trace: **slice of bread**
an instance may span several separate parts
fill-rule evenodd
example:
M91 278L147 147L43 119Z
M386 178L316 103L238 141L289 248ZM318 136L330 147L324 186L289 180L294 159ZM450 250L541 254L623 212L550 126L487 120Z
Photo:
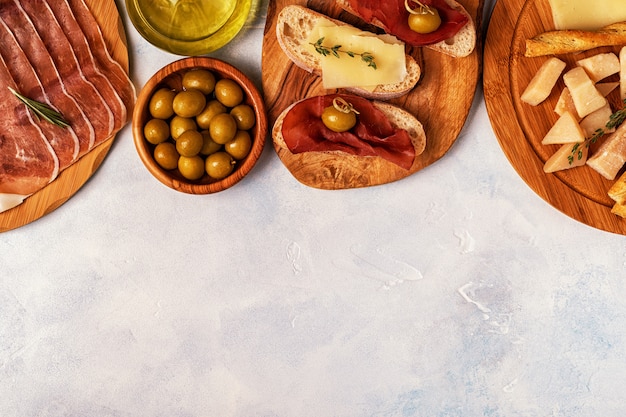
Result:
M350 26L348 24L321 14L302 6L291 5L283 8L278 16L276 26L276 34L278 42L285 54L299 67L311 73L321 76L321 63L322 55L311 53L309 48L305 46L310 33L319 19L323 18L331 21L338 25ZM396 84L378 85L372 90L355 87L346 88L345 90L367 98L385 100L401 96L412 90L419 80L421 75L421 68L412 56L406 54L406 63L407 75L404 80Z
M426 135L422 123L413 115L401 107L385 102L373 100L373 105L385 114L393 126L407 131L411 139L415 152L416 157L424 152L426 144ZM275 146L286 152L290 152L285 142L282 131L283 120L290 110L301 101L297 101L285 109L278 117L273 127L271 132L273 140ZM387 161L380 157L376 156L361 156L351 155L341 151L328 151L324 152L311 152L317 154L325 154L329 164L336 158L342 158L346 157L356 159L376 159L380 163L396 165L391 162ZM321 157L317 155L318 160Z
M443 41L433 44L424 46L424 47L455 57L465 57L469 55L474 51L476 43L476 29L474 21L465 8L460 4L454 0L445 0L448 5L463 14L468 18L468 23L456 34L452 37ZM335 0L338 5L345 10L350 13L360 17L357 11L351 7L349 0ZM387 30L384 24L377 19L369 23L386 30Z

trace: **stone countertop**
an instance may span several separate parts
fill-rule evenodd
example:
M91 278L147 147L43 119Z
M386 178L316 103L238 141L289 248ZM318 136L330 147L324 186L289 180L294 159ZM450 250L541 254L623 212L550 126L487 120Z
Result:
M440 161L412 176L388 185L355 190L325 191L302 186L288 172L269 145L251 174L230 190L214 195L192 196L170 190L151 177L135 152L130 125L121 132L104 162L87 184L61 208L26 226L0 234L0 410L3 417L181 417L226 416L230 417L545 416L587 417L624 415L623 387L626 383L626 338L625 237L590 228L562 214L538 197L511 168L492 131L480 87L471 112L457 143ZM257 3L245 28L230 45L213 54L243 69L260 87L262 38L268 2ZM139 89L156 70L179 57L162 52L144 41L130 24L122 0L117 0L127 30L133 82ZM486 17L494 4L486 4Z

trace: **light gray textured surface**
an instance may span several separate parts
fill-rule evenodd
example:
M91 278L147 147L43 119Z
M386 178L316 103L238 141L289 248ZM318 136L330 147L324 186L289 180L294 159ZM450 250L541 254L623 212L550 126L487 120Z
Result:
M151 177L136 155L129 126L122 132L96 175L64 206L36 222L0 235L0 411L2 417L199 417L203 416L272 417L562 416L567 417L624 416L623 388L626 383L626 338L625 238L596 230L565 217L534 194L515 173L496 142L480 91L466 125L456 145L438 163L404 180L376 188L330 192L307 188L292 178L269 145L252 173L230 190L211 196L190 196L170 190ZM261 50L266 4L264 0L234 43L213 55L239 66L261 86ZM159 68L179 57L161 52L144 41L125 18L132 58L132 77L138 88Z

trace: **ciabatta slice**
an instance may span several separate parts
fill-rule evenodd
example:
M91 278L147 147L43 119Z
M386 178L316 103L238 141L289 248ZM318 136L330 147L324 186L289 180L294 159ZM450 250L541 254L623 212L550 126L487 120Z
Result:
M462 5L454 0L445 0L447 4L467 17L468 21L459 32L452 37L443 41L423 47L440 52L453 57L464 57L468 56L474 51L476 44L476 29L474 21L472 17ZM360 17L359 13L351 7L349 0L335 0L336 4L348 12ZM371 22L371 24L382 29L386 29L384 24L377 19Z
M310 49L307 44L309 35L319 19L327 19L338 25L349 26L348 24L321 14L302 6L292 5L283 8L278 16L276 26L276 34L278 42L285 54L299 67L311 73L321 76L321 63L322 55L311 53ZM346 88L345 90L370 99L386 100L404 95L411 91L420 79L422 69L412 56L406 54L406 65L407 75L405 79L399 83L376 86L373 91L363 88L354 87Z

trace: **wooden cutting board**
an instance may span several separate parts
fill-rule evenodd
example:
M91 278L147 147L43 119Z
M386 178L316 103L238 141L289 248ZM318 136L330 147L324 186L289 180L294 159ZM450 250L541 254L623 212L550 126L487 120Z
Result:
M535 108L520 101L520 95L541 64L545 61L546 57L524 58L525 40L545 31L555 29L548 0L499 0L494 9L489 25L484 54L484 92L488 114L499 142L508 159L521 177L540 197L568 216L595 228L620 234L626 234L626 220L611 213L612 201L606 194L612 183L585 166L550 174L543 173L544 164L559 145L543 146L540 142L558 116L553 110L564 83L560 80L548 100ZM601 52L613 51L618 53L620 48L599 48L585 53L558 55L571 69L575 60ZM621 108L618 89L609 96L614 109ZM608 80L617 80L615 76Z
M11 230L27 224L44 216L59 207L75 194L95 172L101 164L113 143L113 136L96 147L78 161L62 172L52 183L26 199L21 205L0 214L0 232ZM86 0L99 23L112 56L128 71L129 61L125 34L118 10L114 0Z
M462 129L470 110L482 68L481 20L484 0L460 0L474 19L479 37L475 51L467 58L455 58L423 48L407 48L407 52L416 58L422 69L422 77L417 86L407 95L389 101L410 111L423 123L427 138L427 147L410 170L358 171L339 156L335 166L337 170L328 170L314 158L303 158L303 154L293 154L275 146L279 158L297 180L308 186L324 189L342 189L384 184L406 177L430 165L440 159L453 145ZM378 31L357 18L343 11L331 0L269 0L268 10L263 42L262 67L262 81L269 118L270 130L279 114L291 104L304 98L334 92L323 89L320 78L299 68L289 60L279 46L275 33L277 15L284 6L293 4L302 5L366 30ZM347 171L354 175L344 175Z

